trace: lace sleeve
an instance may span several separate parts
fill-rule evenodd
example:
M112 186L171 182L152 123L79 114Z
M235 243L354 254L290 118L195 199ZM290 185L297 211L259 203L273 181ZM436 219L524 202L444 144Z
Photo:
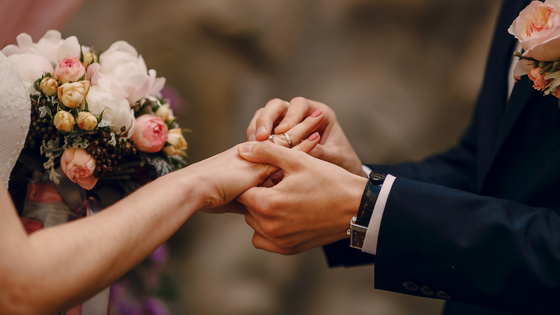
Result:
M0 176L7 190L8 183L11 172L25 143L26 136L29 129L30 119L30 101L28 92L9 60L0 51Z

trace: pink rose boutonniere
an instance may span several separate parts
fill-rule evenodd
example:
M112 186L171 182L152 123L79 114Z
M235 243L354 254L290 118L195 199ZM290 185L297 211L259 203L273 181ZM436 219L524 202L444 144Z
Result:
M527 75L534 83L533 87L541 92L545 95L552 94L560 99L560 70L560 36L560 0L546 0L544 3L539 1L533 1L522 11L509 28L508 32L517 38L524 52L515 52L515 56L520 58L514 69L514 76L517 81L523 75Z

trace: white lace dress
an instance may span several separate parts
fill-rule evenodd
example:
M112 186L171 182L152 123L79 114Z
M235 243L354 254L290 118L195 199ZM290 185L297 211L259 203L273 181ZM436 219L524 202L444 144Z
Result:
M8 188L8 183L11 172L25 143L26 136L29 128L31 111L29 95L26 87L7 58L0 52L0 175L6 189Z

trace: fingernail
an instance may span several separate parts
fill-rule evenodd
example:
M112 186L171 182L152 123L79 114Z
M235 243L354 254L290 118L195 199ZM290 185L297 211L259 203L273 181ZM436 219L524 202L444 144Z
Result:
M281 129L287 125L288 124L284 122L280 123L276 128L277 129L283 130Z
M263 126L262 126L258 128L256 134L257 135L259 135L265 132L266 130L267 129Z
M255 134L251 134L248 139L248 141L255 141L256 139L256 135Z
M311 116L312 117L316 117L320 116L323 112L323 110L322 109L318 109L312 113Z
M309 141L313 141L317 139L319 137L319 133L317 132L313 133L308 139Z
M246 143L241 146L241 150L243 153L247 153L251 151L251 150L254 145L254 143Z

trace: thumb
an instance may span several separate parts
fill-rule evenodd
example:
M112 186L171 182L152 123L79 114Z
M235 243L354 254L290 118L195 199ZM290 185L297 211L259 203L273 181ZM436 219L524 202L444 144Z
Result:
M297 163L298 156L304 152L291 150L282 146L266 141L263 142L249 142L242 144L238 148L239 156L249 162L269 164L280 168L284 170L289 170L294 163Z

